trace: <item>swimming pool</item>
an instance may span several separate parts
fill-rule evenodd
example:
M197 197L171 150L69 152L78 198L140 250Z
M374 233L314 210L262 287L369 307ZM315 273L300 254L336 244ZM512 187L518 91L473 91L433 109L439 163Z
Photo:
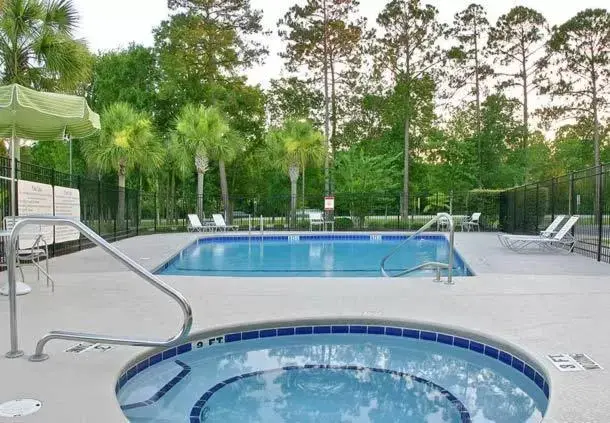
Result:
M117 384L117 398L125 415L132 422L244 423L249 422L372 422L529 423L540 422L547 407L550 389L542 370L528 358L463 334L459 336L448 330L352 321L311 324L305 322L289 325L253 328L205 337L153 355L135 363L122 374Z
M407 235L351 234L302 234L298 235L214 236L201 238L178 254L158 269L157 273L170 275L247 276L302 276L325 277L381 277L380 264L383 257L407 238ZM444 235L422 235L409 242L387 261L386 266L390 273L410 268L428 261L448 262L449 244ZM453 275L458 276L471 276L472 272L461 257L455 254ZM409 274L411 276L433 275L434 270L423 270Z

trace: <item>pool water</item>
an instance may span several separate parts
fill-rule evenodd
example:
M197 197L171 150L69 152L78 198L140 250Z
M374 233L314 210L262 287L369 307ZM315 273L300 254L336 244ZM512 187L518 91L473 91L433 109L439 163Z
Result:
M545 394L529 377L498 360L466 349L440 343L400 337L365 334L336 334L332 333L254 339L197 348L148 367L128 380L118 392L118 400L130 422L222 423L347 422L378 423L396 422L431 423L539 423L548 404Z
M380 264L382 259L394 248L405 240L407 236L389 235L356 235L352 236L330 235L318 236L312 235L290 236L223 237L203 238L181 252L157 272L161 274L174 275L258 276L362 277L381 277ZM386 268L390 274L413 267L428 261L448 262L449 244L445 236L422 236L406 244L386 262ZM470 276L471 272L460 256L455 254L453 275L458 276ZM435 274L433 270L421 270L408 276L422 276Z

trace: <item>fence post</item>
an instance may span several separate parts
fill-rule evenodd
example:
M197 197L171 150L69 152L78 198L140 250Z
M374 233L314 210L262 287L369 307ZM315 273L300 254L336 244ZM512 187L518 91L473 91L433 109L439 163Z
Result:
M527 185L523 185L523 214L522 223L523 231L524 233L528 233L527 217Z
M154 233L158 232L157 231L157 220L159 204L158 197L158 187L155 191L155 199L154 201L155 207L153 219L154 225ZM176 218L173 215L173 210L172 212L172 218ZM167 214L166 216L166 226L167 224ZM175 205L171 205L172 209Z
M539 215L540 217L539 210L539 183L536 183L536 203L535 214L536 220L535 229L535 233L538 234L539 232Z
M77 188L79 192L79 195L82 199L82 196L80 196L81 188L81 176L77 174ZM78 243L78 251L82 250L82 234L79 234ZM81 219L84 214L83 211L83 203L81 200L80 203L81 211L80 209Z
M574 172L571 172L569 176L569 196L568 206L569 208L568 213L570 216L575 213L573 213L574 208L573 204L574 192Z
M597 185L598 187L597 192L598 196L597 200L598 204L597 210L598 228L598 234L597 257L597 261L601 261L602 246L603 230L603 165L600 165L597 170L598 171L597 180Z
M517 188L515 188L511 190L511 191L513 203L513 216L512 221L513 225L513 229L512 231L513 233L518 232L517 225Z
M142 194L141 187L141 183L138 190L138 194L136 197L136 236L140 235L139 234L139 230L140 212L140 202L141 204L140 198Z
M555 191L556 179L554 176L551 181L551 221L554 221L555 217Z
M102 211L101 190L101 181L98 177L98 182L97 186L98 190L98 202L97 200L98 206L98 232L101 237L102 235L102 231L101 227L102 223Z

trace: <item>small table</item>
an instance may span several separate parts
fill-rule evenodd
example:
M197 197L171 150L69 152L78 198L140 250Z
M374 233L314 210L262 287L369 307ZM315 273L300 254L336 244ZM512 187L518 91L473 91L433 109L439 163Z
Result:
M16 281L16 295L25 295L31 292L31 287L23 282ZM9 286L8 281L0 289L0 295L9 296ZM12 231L2 230L0 232L0 236L5 242L10 236ZM4 242L5 246L5 259L6 257L6 252L7 244L8 243ZM7 270L8 268L8 261L6 260Z

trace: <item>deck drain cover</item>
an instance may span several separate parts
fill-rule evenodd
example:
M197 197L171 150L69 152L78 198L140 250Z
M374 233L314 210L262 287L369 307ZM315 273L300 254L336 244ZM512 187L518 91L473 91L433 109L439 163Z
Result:
M0 417L19 417L29 415L35 413L40 410L42 404L40 401L33 399L17 399L0 404Z

